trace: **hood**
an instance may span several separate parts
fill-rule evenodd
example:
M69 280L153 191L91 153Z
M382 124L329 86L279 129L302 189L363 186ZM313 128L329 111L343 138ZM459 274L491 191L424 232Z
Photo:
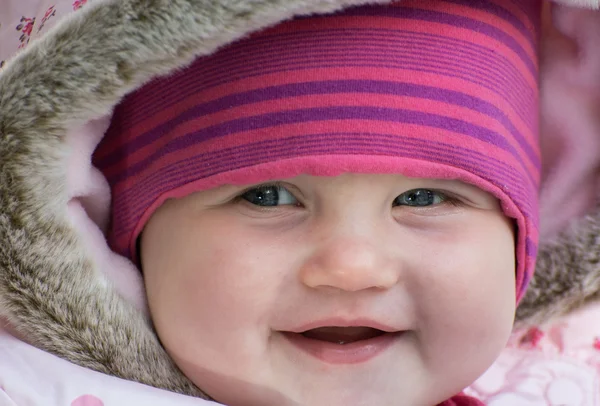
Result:
M600 250L600 208L598 204L600 181L598 169L600 162L600 33L600 12L557 6L546 13L540 59L540 84L541 132L540 136L543 166L542 185L540 193L540 249L538 253L535 275L517 311L518 326L541 324L576 310L590 302L597 301L600 293L600 269L597 264Z
M139 273L133 264L109 250L103 235L107 227L111 200L107 182L91 163L91 156L110 122L111 109L126 95L158 75L167 74L252 32L299 15L332 12L350 6L388 1L342 0L151 0L98 0L63 21L8 62L0 72L0 317L6 319L12 331L29 343L83 367L168 390L203 397L202 393L181 374L162 348L149 322ZM593 141L599 127L591 107L600 95L600 54L594 47L600 43L600 13L558 6L548 13L545 65L543 116L552 144L575 137ZM541 314L557 314L558 302L543 302L545 287L565 263L544 260L533 283L532 294L524 302L523 320ZM580 234L575 233L547 244L550 253L579 240ZM578 178L578 171L565 180L549 169L546 176L553 189ZM573 5L598 9L598 0L562 0ZM563 305L582 292L566 289ZM558 99L573 107L574 113L556 104ZM591 266L577 277L589 277ZM588 157L589 165L596 165L594 157ZM576 85L579 92L564 91ZM551 201L564 203L559 195ZM569 162L555 158L560 165Z

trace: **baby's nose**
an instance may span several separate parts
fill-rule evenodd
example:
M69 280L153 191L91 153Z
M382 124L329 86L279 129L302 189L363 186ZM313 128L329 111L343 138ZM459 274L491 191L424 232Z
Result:
M398 282L400 269L390 256L382 249L375 246L366 240L356 241L344 240L322 245L305 263L300 271L300 280L307 286L313 288L328 287L350 292L373 288L382 289L387 289L393 286Z

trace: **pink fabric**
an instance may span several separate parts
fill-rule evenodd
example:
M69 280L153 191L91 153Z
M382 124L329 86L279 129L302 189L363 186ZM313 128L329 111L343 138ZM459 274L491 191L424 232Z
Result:
M541 206L540 237L543 241L551 239L559 232L565 229L571 219L582 215L595 204L600 179L598 170L600 150L600 13L555 6L553 13L546 22L546 33L548 40L543 48L541 69L542 147L544 168L540 202ZM550 17L556 23L556 30L550 26Z
M485 406L485 404L478 399L472 397L465 394L459 394L448 400L438 405L439 406Z
M72 149L69 156L68 189L71 199L68 207L69 217L80 233L82 240L92 257L121 294L143 312L148 313L146 303L142 276L137 267L128 259L112 251L108 246L105 236L110 219L110 188L104 176L91 164L90 156L110 124L110 116L91 122L79 128L72 128L67 135L67 141Z
M517 405L522 406L558 406L562 405L577 406L600 405L600 321L600 304L594 304L553 323L514 333L507 347L492 367L469 388L468 393L482 399L489 406Z
M14 55L16 51L25 47L32 41L46 33L56 22L60 21L62 17L82 7L89 1L101 1L99 0L28 0L24 1L14 0L0 0L0 68L5 60Z
M78 366L42 351L14 338L0 327L0 406L139 406L216 406L216 403L177 394L95 372Z

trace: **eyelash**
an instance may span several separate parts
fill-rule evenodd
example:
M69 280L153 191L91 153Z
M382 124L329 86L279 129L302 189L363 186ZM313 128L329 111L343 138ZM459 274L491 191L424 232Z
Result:
M442 203L428 206L411 206L405 205L406 207L410 207L414 209L430 209L441 204L448 204L454 207L460 207L465 205L464 201L452 194L438 189L418 188L414 188L406 191L397 196L394 200L403 194L415 190L427 190L437 194L442 197ZM278 206L269 207L265 206L254 205L246 201L243 196L250 191L273 188L279 189L282 188L286 190L298 200L298 198L281 182L275 182L271 183L267 183L253 186L244 190L234 197L233 202L236 203L246 202L263 210L268 210ZM391 207L400 207L403 205L393 206ZM300 201L298 206L301 206Z
M454 196L440 192L440 193L444 194L445 198L446 198L445 202L455 207L459 207L464 206L465 202L462 200Z
M269 183L261 184L249 187L241 192L233 198L233 202L238 203L246 200L242 197L249 192L255 190L267 189L271 188L282 189L288 190L290 194L291 194L298 200L295 194L289 191L289 187L287 187L281 182L275 182ZM262 207L258 206L256 207Z
M462 206L466 203L465 202L456 196L448 192L443 191L435 189L430 189L422 188L438 194L443 197L443 203L453 205L451 206L458 207Z

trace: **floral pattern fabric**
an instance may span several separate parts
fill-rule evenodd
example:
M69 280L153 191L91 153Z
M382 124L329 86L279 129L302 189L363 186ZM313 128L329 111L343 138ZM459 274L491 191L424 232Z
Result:
M533 327L525 331L518 331L514 333L507 347L491 368L476 382L468 389L467 393L482 400L489 406L591 406L600 405L600 322L600 304L592 304L581 310L546 326Z
M29 0L25 1L5 0L0 0L0 67L4 65L5 61L21 49L27 46L30 41L41 35L45 32L52 26L54 22L59 21L62 16L82 8L87 2L92 0Z

